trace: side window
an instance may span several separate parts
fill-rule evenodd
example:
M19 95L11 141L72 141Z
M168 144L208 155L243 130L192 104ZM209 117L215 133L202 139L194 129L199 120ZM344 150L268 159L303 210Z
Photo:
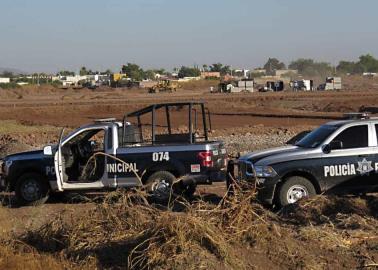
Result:
M341 132L337 137L332 140L334 141L341 141L344 149L359 148L368 147L368 125L359 125L361 126L356 126L348 128Z
M93 149L93 151L104 151L105 147L105 130L100 130L98 131L87 140L95 142Z

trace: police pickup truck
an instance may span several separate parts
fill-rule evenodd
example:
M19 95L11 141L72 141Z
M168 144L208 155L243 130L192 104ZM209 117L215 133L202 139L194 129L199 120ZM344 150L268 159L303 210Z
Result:
M284 206L293 203L302 198L325 192L348 194L358 194L378 191L378 119L363 118L356 120L342 120L327 123L314 130L292 145L250 153L234 162L230 161L228 167L228 185L236 184L243 180L249 182L256 186L258 197L265 204Z
M47 200L49 194L67 191L81 191L115 189L121 187L134 187L143 186L158 198L165 199L171 191L174 183L180 183L175 187L187 195L193 194L197 184L210 184L214 181L220 181L225 180L227 156L223 143L219 141L210 141L208 137L208 125L211 126L210 115L202 102L190 103L174 103L156 104L126 115L122 122L111 119L99 120L92 124L82 126L65 137L61 136L58 145L45 146L43 150L14 154L6 157L1 161L0 180L1 188L10 192L15 191L17 201L21 204L26 205ZM183 121L189 124L183 134L172 128L171 117L176 116L174 120L178 124ZM163 121L157 112L163 112L165 126L158 123ZM178 117L172 113L183 113L189 117ZM130 124L129 118L136 119L137 124ZM202 118L197 119L197 113L202 114ZM141 121L150 120L146 125Z

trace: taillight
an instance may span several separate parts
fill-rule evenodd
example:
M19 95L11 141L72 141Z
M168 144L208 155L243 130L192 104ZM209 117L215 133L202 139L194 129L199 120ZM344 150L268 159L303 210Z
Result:
M198 154L198 158L200 159L202 167L213 167L214 165L213 160L212 162L212 157L213 155L211 151L206 151L204 152L199 152Z

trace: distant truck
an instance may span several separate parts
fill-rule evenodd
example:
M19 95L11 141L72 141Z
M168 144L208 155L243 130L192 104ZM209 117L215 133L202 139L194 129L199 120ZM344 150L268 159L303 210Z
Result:
M318 86L318 90L341 90L342 88L342 82L341 77L327 77L325 83Z
M227 155L223 142L208 140L208 128L211 127L210 115L202 102L189 102L187 103L170 103L156 104L128 114L124 118L122 122L111 119L98 120L94 123L82 126L63 138L63 131L57 145L45 146L43 150L27 152L10 155L0 161L0 190L15 191L17 202L22 205L28 205L46 201L50 194L68 191L112 190L119 188L144 187L154 197L160 200L165 200L170 197L172 190L189 196L194 193L197 185L202 184L210 184L215 181L225 181ZM187 130L183 133L174 132L171 122L172 113L187 111L189 121ZM157 122L157 114L159 110L166 118L165 128ZM151 133L144 134L145 130L141 120L151 119L150 123L145 125L151 129ZM136 119L136 126L128 122L129 118ZM199 120L197 114L203 115Z
M298 80L294 81L291 81L290 84L291 88L295 91L312 91L314 88L313 80Z
M285 86L283 81L267 81L266 84L266 86L259 89L260 92L267 92L272 91L276 92L279 91L283 91Z

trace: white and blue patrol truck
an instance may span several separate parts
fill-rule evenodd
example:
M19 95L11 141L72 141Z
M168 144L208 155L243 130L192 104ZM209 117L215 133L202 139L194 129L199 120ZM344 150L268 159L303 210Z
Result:
M370 118L365 116L360 119L334 121L324 124L306 135L292 145L250 153L241 157L237 161L229 161L227 183L230 188L242 180L253 184L257 189L258 198L265 204L282 206L293 203L302 198L324 193L358 194L378 191L378 119Z
M88 125L82 126L63 138L63 131L58 144L46 146L43 150L20 153L7 156L0 163L0 185L2 190L15 191L16 197L19 203L25 205L46 200L51 193L70 191L78 191L101 190L143 186L151 193L162 199L167 197L176 183L174 189L189 195L193 194L198 184L210 184L214 181L225 181L227 154L222 142L209 140L208 131L211 126L210 115L202 102L174 103L155 104L138 111L126 115L122 122L114 119L104 119ZM179 124L184 121L189 124L184 131L180 132L173 128L172 122ZM176 112L181 112L180 118L185 114L185 110L188 117L184 119L173 117ZM160 117L159 111L163 112L165 120ZM136 125L128 120L136 118ZM203 115L199 120L198 114Z

